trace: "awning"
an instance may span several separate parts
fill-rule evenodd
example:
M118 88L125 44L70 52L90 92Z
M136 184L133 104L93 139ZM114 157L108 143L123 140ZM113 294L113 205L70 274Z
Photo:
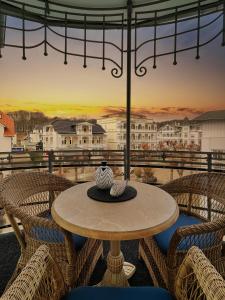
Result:
M55 0L51 1L45 0L2 0L0 6L1 11L7 15L23 18L55 26L64 26L66 21L68 27L72 27L83 28L84 26L88 28L114 28L125 26L127 22L127 6L130 1L124 0L115 0L111 1L99 0ZM153 0L149 1L143 0L132 0L132 6L133 10L132 15L132 23L141 26L151 26L155 24L155 20L157 17L157 24L163 24L186 18L195 18L199 13L203 15L218 11L223 9L224 4L224 0L200 0L196 1L184 0Z

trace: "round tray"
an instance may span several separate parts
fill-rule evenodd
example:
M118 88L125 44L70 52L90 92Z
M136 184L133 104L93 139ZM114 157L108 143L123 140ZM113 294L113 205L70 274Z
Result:
M116 202L121 202L130 200L136 197L137 193L136 189L130 186L127 186L123 194L117 197L114 197L110 195L110 189L108 189L104 190L100 189L95 185L88 189L87 193L88 197L89 197L92 199L103 202L111 202L109 203Z

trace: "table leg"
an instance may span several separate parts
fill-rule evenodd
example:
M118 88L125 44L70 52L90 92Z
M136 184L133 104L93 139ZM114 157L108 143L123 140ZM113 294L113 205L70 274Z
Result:
M129 278L133 275L135 271L135 267L131 264L126 262L124 264L124 258L120 248L120 241L110 241L110 250L107 257L107 269L105 273L102 282L99 284L102 286L112 286L125 287L129 286L128 279Z

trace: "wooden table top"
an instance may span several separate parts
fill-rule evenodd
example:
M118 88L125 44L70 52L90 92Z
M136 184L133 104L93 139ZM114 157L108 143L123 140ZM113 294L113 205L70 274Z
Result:
M61 193L54 202L52 208L52 214L53 218L57 224L68 231L84 236L104 240L128 240L142 238L156 234L166 229L176 221L179 213L178 207L175 200L169 194L157 187L142 183L132 181L128 183L137 189L137 196L133 199L128 201L116 203L106 203L100 202L90 199L87 195L88 188L95 185L95 181L77 185Z

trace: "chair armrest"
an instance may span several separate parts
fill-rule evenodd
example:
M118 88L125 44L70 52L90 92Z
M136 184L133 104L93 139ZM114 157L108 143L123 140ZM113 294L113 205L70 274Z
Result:
M179 269L175 282L175 292L177 300L191 299L193 300L201 298L198 296L204 294L208 300L220 300L225 299L225 283L221 275L217 271L213 265L208 260L200 249L196 247L192 247L188 252Z
M179 249L179 245L181 245L181 242L186 243L186 245L183 250L186 250L190 248L195 245L196 240L203 240L196 246L200 247L200 244L203 248L207 248L209 245L216 243L222 242L223 237L225 233L225 217L211 222L207 222L199 224L183 227L178 228L174 234L171 240L168 252L168 259L171 264L175 255L176 251L182 250L183 249Z

